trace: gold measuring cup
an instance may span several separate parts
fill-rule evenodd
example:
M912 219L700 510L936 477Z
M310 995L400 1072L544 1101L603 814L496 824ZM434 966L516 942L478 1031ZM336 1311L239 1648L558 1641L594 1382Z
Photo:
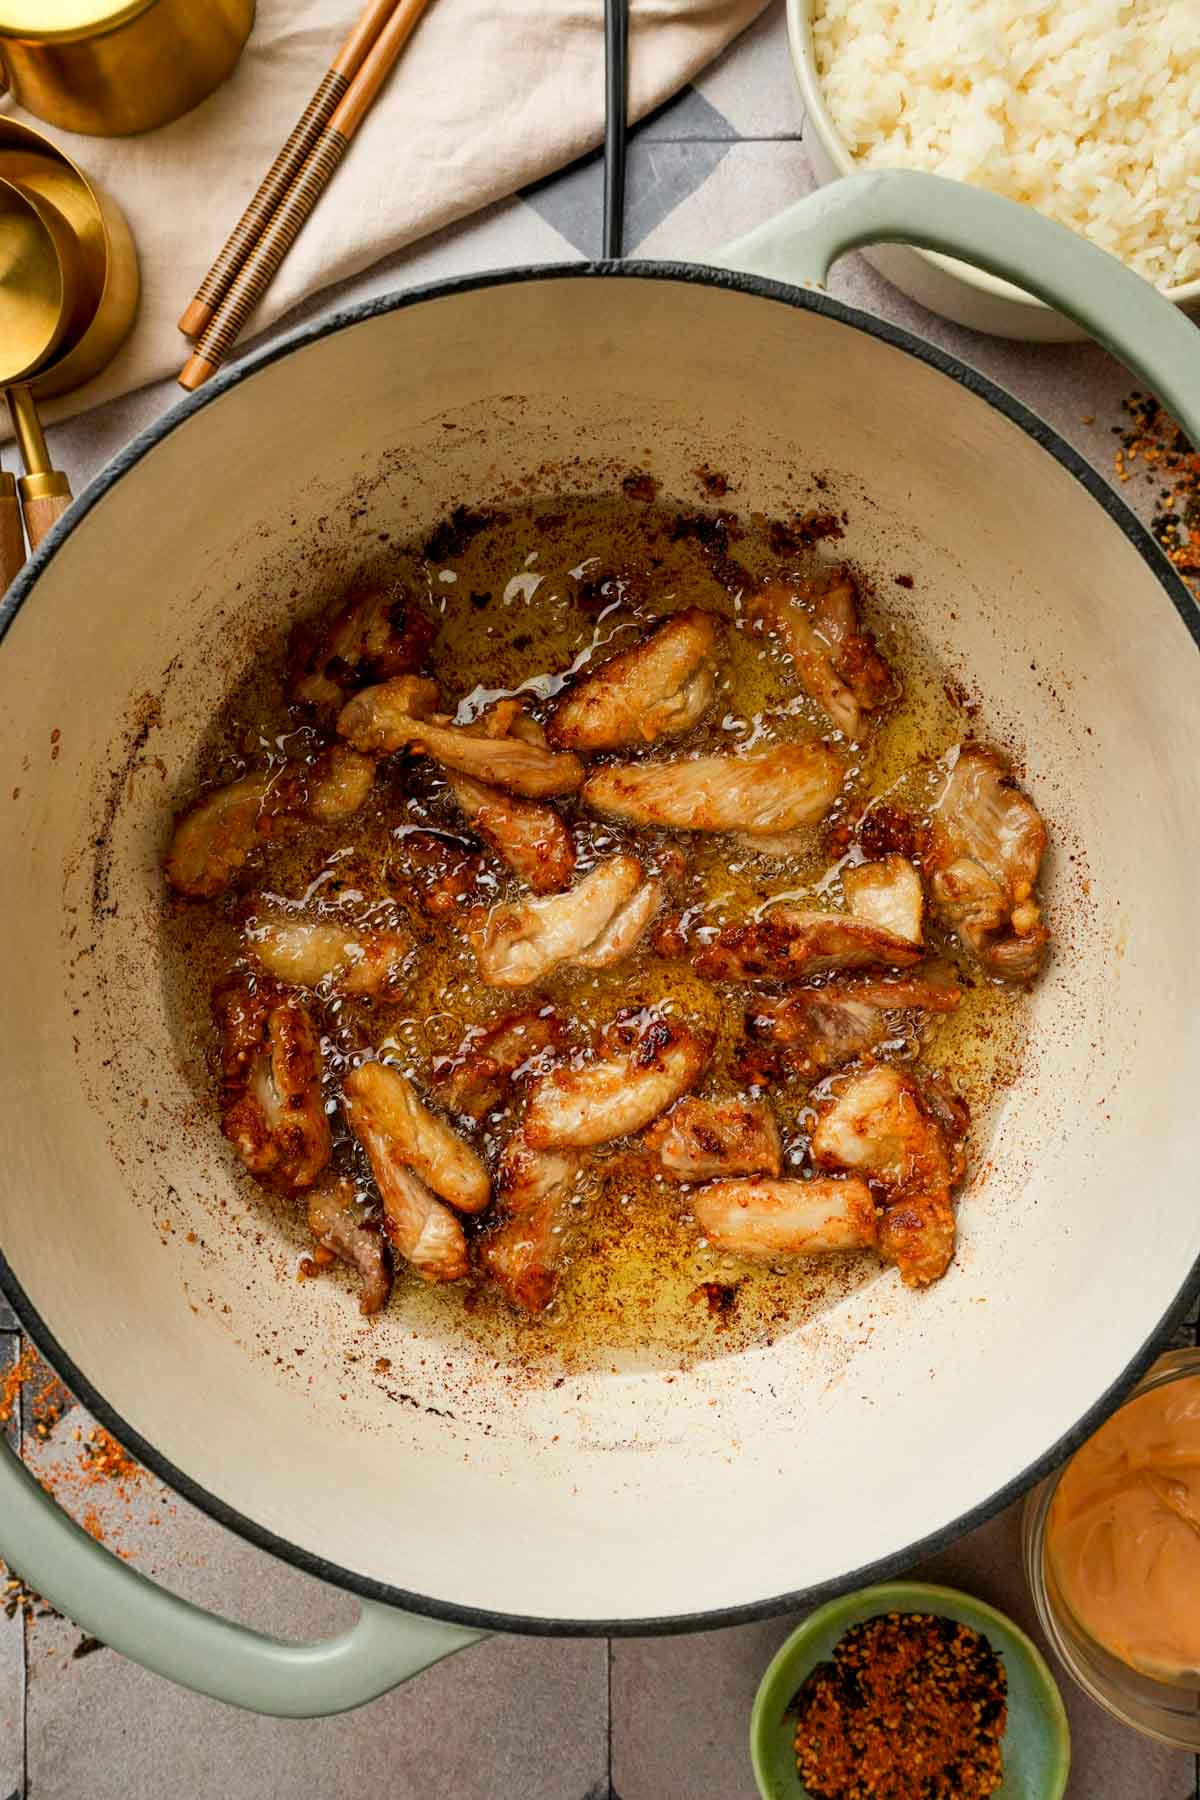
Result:
M61 337L64 323L63 273L55 244L32 207L12 188L0 189L0 337L11 372L18 378L50 354ZM8 587L24 559L24 535L16 482L12 474L0 469L0 593Z
M36 397L46 398L76 389L104 370L128 335L136 314L140 288L136 248L124 217L114 201L46 136L16 121L0 118L0 176L16 185L32 200L48 203L70 229L78 249L83 290L90 313L83 330L69 329L32 384Z
M0 0L0 81L31 114L73 132L105 136L128 135L164 125L200 102L232 73L254 22L255 0Z
M81 386L105 367L127 335L136 312L139 284L136 252L126 222L114 202L45 137L14 121L0 119L0 218L7 218L14 251L24 242L25 255L10 254L0 272L0 385L4 387L27 474L17 486L30 542L34 548L71 501L67 477L52 467L37 411L37 400ZM23 545L12 523L12 477L0 477L0 512L5 545L0 553L0 591L10 582L23 557Z
M30 544L34 548L69 504L72 495L66 477L52 467L29 384L40 365L52 359L72 323L80 323L82 285L81 262L69 227L48 203L29 196L12 183L0 177L0 312L0 385L5 391L26 470L16 487ZM13 553L14 537L10 523L5 532L6 555Z

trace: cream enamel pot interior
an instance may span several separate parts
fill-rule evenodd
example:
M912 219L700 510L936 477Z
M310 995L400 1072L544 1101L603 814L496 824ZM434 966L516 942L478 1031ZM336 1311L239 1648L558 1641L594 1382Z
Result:
M689 1629L763 1615L899 1567L1017 1494L1115 1405L1193 1289L1200 1239L1194 1182L1200 1017L1191 874L1200 858L1200 661L1188 595L1123 505L1046 428L964 366L816 291L840 250L886 236L957 251L1007 276L1036 266L1038 289L1109 340L1200 431L1200 357L1182 316L1100 252L1017 207L923 176L886 174L827 188L706 270L653 264L520 271L396 297L340 316L225 374L132 446L74 506L9 596L1 661L6 955L2 1286L40 1346L115 1433L184 1493L257 1543L365 1597L362 1623L334 1644L282 1647L166 1597L70 1525L6 1452L0 1451L0 1555L105 1642L209 1693L266 1710L311 1714L356 1704L488 1628L568 1633ZM181 1027L159 950L160 858L209 716L255 651L328 593L378 539L428 528L447 508L547 485L587 491L647 462L668 494L691 495L701 460L730 471L739 507L774 511L802 503L813 471L848 518L844 553L881 574L907 569L920 628L949 665L974 671L990 701L981 725L1020 743L1055 842L1045 884L1059 948L1037 992L1024 1070L975 1156L956 1268L927 1294L905 1292L890 1272L766 1348L671 1372L649 1364L537 1383L511 1377L457 1339L412 1335L401 1292L372 1332L343 1284L294 1282L302 1231L239 1177L210 1111L200 1047ZM276 1343L307 1348L302 1364L276 1365Z

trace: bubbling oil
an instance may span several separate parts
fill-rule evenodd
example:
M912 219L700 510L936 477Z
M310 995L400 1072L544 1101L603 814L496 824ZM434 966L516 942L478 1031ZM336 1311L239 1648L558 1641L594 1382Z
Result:
M836 561L836 550L766 521L724 521L622 496L536 501L392 551L377 572L439 617L431 663L448 709L465 724L498 699L517 694L545 718L567 679L635 641L654 618L690 604L729 622L716 702L700 725L671 744L671 754L742 750L829 732L776 646L743 626L742 606L760 579L810 575ZM408 930L414 943L400 982L373 999L317 999L337 1157L371 1192L368 1169L338 1115L337 1087L367 1050L387 1057L427 1093L436 1067L474 1034L516 1010L551 1005L580 1051L622 1010L655 1008L698 1023L715 1041L702 1093L745 1092L737 1067L747 992L701 981L685 957L662 958L646 945L612 970L559 969L531 990L501 993L480 984L462 928L427 917L405 848L414 831L470 842L443 781L429 762L396 756L385 763L369 803L352 821L266 844L242 891L212 904L172 907L164 923L192 1032L207 1032L208 991L242 956L240 921L263 898L363 926ZM379 1347L396 1327L434 1339L467 1335L503 1361L543 1367L678 1366L777 1338L872 1279L897 1280L870 1258L849 1255L761 1267L734 1261L703 1243L690 1211L688 1190L657 1172L647 1154L628 1140L594 1152L594 1178L552 1308L538 1320L519 1319L484 1281L432 1288L398 1269L393 1299L373 1328ZM619 850L634 850L648 867L668 867L694 943L781 896L808 905L840 904L839 864L824 826L779 860L722 835L631 831L589 815L573 799L561 804L578 846L578 875ZM833 816L857 815L872 798L920 815L931 797L934 763L969 730L957 693L916 629L860 584L864 620L904 685L904 697L859 756ZM970 1105L978 1144L999 1090L1016 1075L1026 995L981 978L932 929L931 949L957 965L964 996L958 1011L932 1019L922 1042L921 1065L945 1071ZM237 691L214 724L203 767L213 783L314 748L313 728L283 702L284 645ZM770 1089L785 1145L785 1172L803 1168L812 1116L803 1084ZM477 1142L493 1162L519 1117L520 1099L486 1119ZM497 859L486 855L479 883L484 900L520 898L524 892ZM302 1242L302 1205L290 1216L265 1196L255 1202Z

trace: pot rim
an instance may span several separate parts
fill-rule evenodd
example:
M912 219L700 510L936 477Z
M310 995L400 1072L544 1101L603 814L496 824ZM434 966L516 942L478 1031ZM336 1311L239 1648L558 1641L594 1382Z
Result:
M497 286L591 278L679 282L737 292L820 315L866 333L951 379L996 409L1073 476L1138 551L1200 650L1200 609L1148 530L1097 472L1057 431L985 375L911 332L816 291L728 269L668 260L621 262L597 260L563 264L530 264L427 283L333 310L221 371L194 394L182 399L141 432L101 470L22 569L0 608L0 643L62 545L97 503L156 446L201 411L267 367L326 336L411 307ZM365 1599L470 1628L549 1637L628 1637L696 1632L771 1618L901 1574L1017 1500L1085 1441L1143 1375L1200 1291L1200 1256L1186 1272L1173 1302L1122 1371L1073 1426L1023 1470L965 1513L899 1550L809 1587L707 1612L609 1620L567 1619L502 1612L437 1600L358 1573L292 1543L233 1508L171 1462L121 1416L59 1344L56 1334L36 1310L0 1248L0 1291L37 1349L102 1425L164 1483L210 1518L256 1547L314 1577Z

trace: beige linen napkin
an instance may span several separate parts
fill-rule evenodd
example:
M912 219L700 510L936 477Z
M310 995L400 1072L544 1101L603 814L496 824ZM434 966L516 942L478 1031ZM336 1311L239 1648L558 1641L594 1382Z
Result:
M311 221L285 262L250 329L259 331L308 295L561 167L602 141L604 116L603 0L433 0ZM175 322L305 104L364 0L259 0L256 26L234 77L202 105L169 127L132 139L81 138L50 130L50 135L115 196L128 216L141 254L143 297L135 332L109 370L85 389L47 408L49 418L66 416L179 370L187 352ZM682 87L762 10L767 0L631 0L631 107L641 117Z

